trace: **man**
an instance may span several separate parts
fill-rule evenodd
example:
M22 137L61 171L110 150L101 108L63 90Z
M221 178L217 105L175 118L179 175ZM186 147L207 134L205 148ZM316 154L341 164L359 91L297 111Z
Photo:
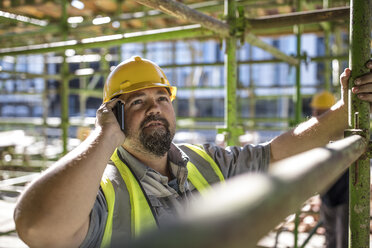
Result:
M194 195L213 184L242 173L252 171L266 171L270 163L318 146L322 146L339 136L347 126L347 102L346 95L326 113L318 118L314 118L300 125L292 131L283 134L267 143L256 146L232 147L224 149L208 144L201 147L188 145L178 146L172 143L175 130L175 114L171 101L175 98L176 88L171 86L160 67L148 60L136 56L119 64L108 76L104 89L104 102L97 111L96 128L82 144L61 159L25 190L16 206L14 217L19 236L32 247L115 247L125 244L128 239L137 237L146 231L165 225L182 213L182 206L187 204ZM371 101L371 73L359 78L361 86L354 89L362 99ZM125 103L125 132L121 131L112 110L118 101ZM346 69L341 78L343 92L346 92L350 70Z
M321 196L322 202L320 209L321 220L323 220L323 226L325 227L326 245L327 248L344 248L348 247L348 216L349 178L348 169L327 191L326 193ZM312 109L312 115L316 117L321 115L329 110L335 103L335 98L329 91L324 91L314 95L310 105Z

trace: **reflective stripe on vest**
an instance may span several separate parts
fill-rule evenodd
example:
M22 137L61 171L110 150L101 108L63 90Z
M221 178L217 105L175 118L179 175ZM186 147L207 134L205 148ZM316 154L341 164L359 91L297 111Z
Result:
M114 163L125 183L128 190L131 207L131 222L132 238L139 237L142 232L153 229L153 227L157 225L154 216L145 196L137 180L133 174L123 161L119 158L117 149L111 157L111 159ZM113 213L114 211L113 207L110 209L108 206L108 214L105 230L102 242L100 247L110 247L112 232ZM103 191L106 199L107 205L110 206L114 206L115 200L115 193L113 187L107 187L108 183L104 184L102 179L101 186Z
M111 158L125 183L129 194L131 209L131 223L132 237L135 238L147 231L155 228L157 224L151 208L143 190L140 185L140 184L129 168L120 158L116 149ZM203 190L210 187L210 183L213 183L217 181L223 182L224 178L218 166L210 156L202 149L196 146L188 145L184 145L190 150L186 151L181 148L187 155L191 155L190 160L187 165L188 173L188 179L202 195L203 194ZM115 191L108 177L104 175L101 182L101 187L105 196L108 208L108 214L103 238L101 244L101 248L110 247L112 234L113 222L113 217L115 201ZM205 173L205 169L201 170L199 163L191 162L192 157L202 159L198 161L208 169L212 168L211 172ZM211 176L207 176L213 172L213 178L207 181L205 178L211 178ZM195 166L196 163L199 166Z
M102 248L109 247L110 245L111 238L112 234L112 228L113 218L115 199L115 192L112 184L108 177L105 175L103 175L102 179L100 184L105 196L107 204L108 212L108 214L105 228L104 235L102 240L101 245Z
M206 181L204 176L200 173L201 166L200 162L196 161L194 162L198 162L199 170L198 169L195 165L192 160L197 157L191 155L186 149L183 149L183 147L187 147L188 148L193 152L197 154L199 158L203 158L204 161L208 163L207 168L211 168L213 169L213 173L217 176L219 180L217 181L222 182L224 182L224 178L220 169L213 159L201 148L198 146L187 144L185 144L179 147L184 150L184 152L188 154L190 160L187 165L188 173L188 179L194 186L202 195L206 192L204 189L210 188L210 182Z

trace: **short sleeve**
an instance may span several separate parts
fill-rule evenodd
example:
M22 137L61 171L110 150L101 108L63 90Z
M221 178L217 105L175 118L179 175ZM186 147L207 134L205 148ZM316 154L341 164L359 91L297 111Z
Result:
M204 148L215 161L219 166L225 178L228 178L240 174L248 172L267 172L269 167L270 159L270 142L257 145L253 145L249 144L242 147L232 146L225 148L220 147L215 145L207 144L202 145Z
M88 231L86 236L83 242L80 246L80 248L96 248L100 247L100 246L103 236L105 228L107 216L107 206L104 194L101 189L97 192L97 197L92 210L90 214L90 222Z

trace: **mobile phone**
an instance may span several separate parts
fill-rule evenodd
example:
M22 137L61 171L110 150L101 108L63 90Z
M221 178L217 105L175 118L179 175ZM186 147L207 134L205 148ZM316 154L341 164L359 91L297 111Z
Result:
M113 112L116 117L117 120L119 124L121 130L124 132L124 127L125 129L124 122L124 104L120 101L118 101L113 109Z

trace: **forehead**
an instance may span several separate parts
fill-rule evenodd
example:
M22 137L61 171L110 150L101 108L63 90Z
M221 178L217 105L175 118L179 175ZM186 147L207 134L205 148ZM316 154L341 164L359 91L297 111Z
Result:
M146 96L155 95L165 95L169 96L169 94L167 90L163 87L153 87L155 88L151 88L143 89L121 95L120 98L124 100L129 100L136 97Z

